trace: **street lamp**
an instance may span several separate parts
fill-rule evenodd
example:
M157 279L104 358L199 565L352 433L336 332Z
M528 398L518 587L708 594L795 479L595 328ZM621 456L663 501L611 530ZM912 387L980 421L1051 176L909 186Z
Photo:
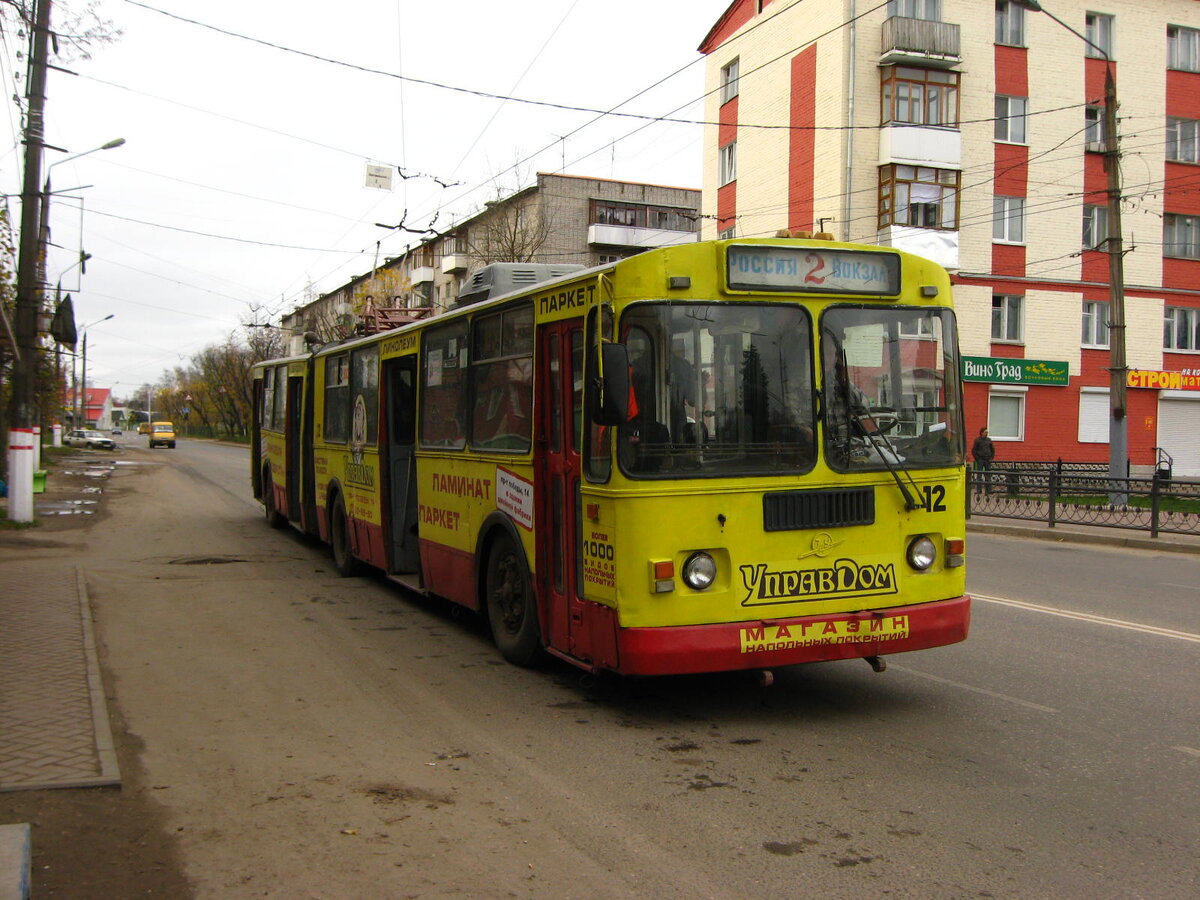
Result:
M73 403L74 407L75 427L81 427L78 425L81 413L83 417L84 427L86 427L86 382L87 360L87 329L93 326L114 318L115 314L109 315L86 325L81 328L83 349L82 354L82 392L78 381L75 382L75 397Z
M122 146L126 143L125 138L116 138L90 150L73 154L49 164L46 168L46 174L40 201L40 208L41 232L40 239L42 246L42 274L41 281L48 288L48 282L45 276L45 267L48 254L50 227L49 222L49 207L52 194L51 185L51 171L56 166L93 153ZM79 255L79 259L76 264L82 266L91 255L84 253L81 248ZM66 274L73 266L61 273Z
M1117 129L1117 100L1112 58L1106 50L1043 7L1039 0L1012 0L1016 5L1030 11L1042 13L1079 38L1105 60L1104 108L1105 149L1104 153L1107 178L1107 243L1109 262L1110 420L1109 425L1109 457L1110 503L1123 506L1127 501L1127 492L1121 481L1128 478L1127 399L1127 374L1123 236L1121 216L1122 194L1119 165L1120 153Z

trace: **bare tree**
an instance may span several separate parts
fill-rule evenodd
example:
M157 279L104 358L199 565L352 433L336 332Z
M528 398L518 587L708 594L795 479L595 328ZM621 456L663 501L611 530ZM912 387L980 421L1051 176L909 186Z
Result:
M520 183L526 179L518 165L507 170L512 173L508 182L501 182L498 175L494 183L494 198L485 204L485 210L471 225L467 240L469 253L481 264L496 262L530 262L535 260L538 253L550 237L552 224L545 210L544 200L536 186L521 188Z

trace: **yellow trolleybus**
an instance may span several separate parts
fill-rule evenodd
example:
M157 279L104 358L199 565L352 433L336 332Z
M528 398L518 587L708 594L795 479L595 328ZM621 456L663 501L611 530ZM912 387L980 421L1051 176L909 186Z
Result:
M817 660L863 658L881 670L883 655L960 642L969 630L969 599L965 594L965 469L958 351L948 275L934 263L896 250L797 238L711 241L650 251L606 266L562 273L522 264L493 265L473 274L455 310L393 329L319 347L310 354L255 365L256 412L251 481L272 525L290 524L329 543L338 570L349 575L364 563L417 590L461 604L484 616L505 659L526 665L545 651L587 669L640 675L771 668Z

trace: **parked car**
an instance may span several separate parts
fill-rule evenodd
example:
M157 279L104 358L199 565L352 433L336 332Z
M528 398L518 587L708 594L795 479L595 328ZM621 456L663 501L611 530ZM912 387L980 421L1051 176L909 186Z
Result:
M176 438L173 423L165 421L161 421L152 423L152 429L149 435L149 448L153 449L157 446L165 446L173 449L176 445Z
M115 427L111 430L111 434L119 436L122 435L122 431L119 427Z
M69 432L64 440L68 446L80 448L95 449L115 450L116 446L115 441L96 430L87 430L77 429Z

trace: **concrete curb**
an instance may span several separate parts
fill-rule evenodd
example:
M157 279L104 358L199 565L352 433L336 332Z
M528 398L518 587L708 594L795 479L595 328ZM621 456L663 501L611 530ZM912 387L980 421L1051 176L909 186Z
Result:
M0 900L29 900L31 888L31 837L29 824L0 825Z
M968 519L968 532L1000 535L1049 541L1120 547L1171 553L1200 554L1200 546L1173 541L1169 538L1157 538L1125 536L1118 532L1111 533L1085 533L1077 531L1045 527L1035 528L1025 526L975 522Z

